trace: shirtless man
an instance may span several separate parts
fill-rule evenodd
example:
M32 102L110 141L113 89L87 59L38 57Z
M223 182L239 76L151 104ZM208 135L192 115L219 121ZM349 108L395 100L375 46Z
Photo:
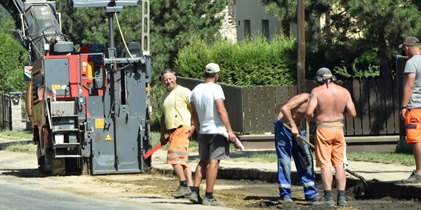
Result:
M321 174L324 191L324 195L317 202L313 202L313 205L327 205L334 206L334 202L332 196L332 173L330 168L331 164L335 167L335 176L338 190L337 205L342 206L347 205L345 197L346 178L344 166L344 153L346 144L344 136L343 121L344 117L356 117L356 112L355 107L350 94L348 90L340 86L335 84L336 78L328 68L322 68L317 71L315 81L320 85L314 88L311 93L310 100L306 113L306 118L310 123L313 119L317 128L315 133L316 155L316 167L321 168Z
M315 178L312 155L309 150L309 146L300 139L296 139L298 135L304 136L304 131L300 130L298 126L305 119L305 115L308 103L310 99L310 94L306 93L302 93L295 96L280 108L280 112L275 120L275 145L278 158L278 178L280 197L282 203L292 202L291 189L291 155L294 159L295 165L302 183L304 192L305 200L312 201L317 200L317 188L315 182L314 183Z

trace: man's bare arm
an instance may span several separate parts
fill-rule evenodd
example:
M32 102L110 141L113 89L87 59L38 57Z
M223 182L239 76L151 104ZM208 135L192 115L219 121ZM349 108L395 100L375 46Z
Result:
M353 104L352 98L349 92L347 90L348 98L344 114L344 116L349 117L355 117L356 115L356 111L354 103Z
M216 108L218 113L220 117L222 122L227 130L229 138L230 141L234 142L236 141L236 137L232 130L229 120L227 111L226 110L224 103L222 99L216 99L215 102Z
M410 97L411 97L413 90L414 86L415 78L416 75L413 73L407 73L405 74L404 75L405 80L404 78L405 83L403 88L403 92L401 104L401 107L404 107L408 105ZM405 119L406 109L400 109L400 117L401 119Z
M167 130L166 128L165 119L165 114L166 113L162 112L160 122L160 140L162 144L166 144L165 134Z
M197 113L195 106L193 102L191 102L190 105L191 105L192 113L192 119L194 123L195 128L197 133L199 134L200 126L200 125Z
M305 93L304 93L297 95L290 99L287 103L283 105L280 109L283 115L284 116L285 116L289 123L291 127L292 134L296 135L299 134L298 131L298 129L294 119L293 119L291 111L292 109L300 107L303 103L307 103L309 99L309 94Z
M310 95L310 98L308 106L306 112L305 116L307 121L310 122L312 122L314 115L315 114L313 114L317 106L317 98L314 93L313 90Z

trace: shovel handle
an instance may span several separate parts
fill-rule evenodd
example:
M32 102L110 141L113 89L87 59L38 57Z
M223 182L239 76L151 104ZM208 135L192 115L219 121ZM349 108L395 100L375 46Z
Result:
M303 141L309 145L314 149L315 149L315 147L312 143L308 141L302 136L298 134L297 137L299 138L301 138L299 139ZM289 130L292 131L292 128L290 126L285 123L283 123L284 127L285 127Z
M369 191L368 187L368 183L366 182L365 178L358 174L354 172L349 169L345 169L345 171L357 178L363 183L364 191L367 192ZM301 140L305 142L309 145L314 149L315 149L314 145L309 142L303 137L300 135L296 136L301 139ZM291 131L292 130L290 126L285 123L283 123L284 127Z

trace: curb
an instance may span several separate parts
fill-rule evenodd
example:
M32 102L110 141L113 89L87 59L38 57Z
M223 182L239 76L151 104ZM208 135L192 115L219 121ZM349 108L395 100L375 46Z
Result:
M17 141L1 142L0 145L0 150L3 150L7 148L8 146L16 144L30 144L34 142L31 140L15 140Z

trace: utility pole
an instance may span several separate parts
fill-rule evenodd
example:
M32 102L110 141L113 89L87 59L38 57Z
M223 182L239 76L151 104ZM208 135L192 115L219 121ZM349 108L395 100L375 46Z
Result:
M298 46L297 67L297 80L298 94L306 92L305 77L305 55L306 51L305 44L306 43L305 38L305 0L297 0L297 15L298 37ZM305 120L306 134L310 134L309 125L307 121L306 121ZM306 140L309 141L309 135L306 135Z
M297 67L297 81L298 93L301 93L306 92L305 85L305 55L306 51L305 44L306 43L305 38L305 0L297 0L297 14L298 36L298 46Z

